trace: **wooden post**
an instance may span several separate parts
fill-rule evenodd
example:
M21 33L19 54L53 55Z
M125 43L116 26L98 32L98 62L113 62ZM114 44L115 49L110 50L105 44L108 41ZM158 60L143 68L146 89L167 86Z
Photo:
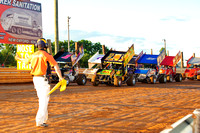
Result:
M166 54L166 39L164 39L164 44L165 56Z
M105 45L102 45L102 52L105 56L106 52L105 49Z
M193 53L193 57L195 58L195 53Z
M151 48L151 55L153 55L153 50Z
M79 45L78 42L75 42L75 54L77 57L77 53ZM77 64L78 68L80 68L80 65L78 61Z
M78 42L75 42L75 53L77 57L78 44Z
M169 50L167 50L167 56L169 56Z
M181 68L185 67L184 66L183 53L182 51L181 53Z
M69 19L72 18L68 16L68 52L70 52L70 41L69 28Z
M51 41L52 40L48 39L47 40L48 45L47 52L52 55L52 50Z

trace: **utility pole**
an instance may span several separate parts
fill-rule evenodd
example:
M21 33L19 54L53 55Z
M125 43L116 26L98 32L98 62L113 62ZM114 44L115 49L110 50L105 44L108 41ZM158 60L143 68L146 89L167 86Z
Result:
M55 54L57 54L59 50L59 42L58 29L58 0L54 0L55 12Z
M69 19L72 18L68 16L68 52L70 52L70 41L69 28Z
M164 44L165 56L166 54L166 40L164 39L163 38Z

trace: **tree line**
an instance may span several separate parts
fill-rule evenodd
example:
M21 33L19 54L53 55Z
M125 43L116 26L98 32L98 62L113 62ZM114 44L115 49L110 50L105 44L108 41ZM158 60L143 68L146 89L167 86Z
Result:
M13 44L4 44L0 43L0 63L1 65L4 64L4 66L9 67L15 67L17 64L17 60L16 62L15 57L17 50L17 45ZM102 54L102 46L100 42L94 43L88 40L82 40L78 41L78 44L81 45L83 44L84 51L84 55L80 61L79 63L81 68L88 68L88 61L92 55L93 56L98 50L100 54L101 52ZM62 48L64 48L64 51L67 52L68 50L68 41L64 40L65 41L59 41L59 51ZM75 52L75 41L70 40L70 52ZM52 54L54 57L55 53L55 42L53 42L51 43L52 47ZM109 50L108 47L105 47L106 53ZM36 49L35 51L38 49L34 48Z

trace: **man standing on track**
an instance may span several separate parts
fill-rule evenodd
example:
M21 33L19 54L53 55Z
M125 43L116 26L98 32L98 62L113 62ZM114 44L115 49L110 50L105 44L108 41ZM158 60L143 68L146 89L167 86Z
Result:
M25 61L27 65L30 61L31 65L31 69L32 67L31 73L33 76L33 80L34 86L37 92L37 95L39 99L39 108L36 117L36 126L41 127L45 127L49 126L46 123L46 122L48 118L48 106L49 98L48 94L50 91L50 85L48 84L48 80L46 76L47 66L47 61L52 65L53 65L58 76L60 81L63 79L61 72L57 63L53 57L52 55L48 54L45 50L48 46L45 39L44 38L38 39L36 46L38 49L38 51L34 53L27 59L23 59L16 55L15 58L17 60Z

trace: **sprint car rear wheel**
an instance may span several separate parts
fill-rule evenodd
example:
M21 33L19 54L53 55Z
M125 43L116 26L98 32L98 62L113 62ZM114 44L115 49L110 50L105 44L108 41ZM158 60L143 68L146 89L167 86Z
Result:
M175 78L176 83L177 82L181 82L182 80L182 75L181 74L177 74Z
M70 80L68 76L65 76L64 79L65 79L67 83L66 87L67 86L70 84Z
M167 81L167 76L165 74L161 74L160 77L159 82L162 83L166 83Z
M98 76L95 75L95 77L93 77L93 83L92 81L93 86L98 86L99 84L99 80Z

